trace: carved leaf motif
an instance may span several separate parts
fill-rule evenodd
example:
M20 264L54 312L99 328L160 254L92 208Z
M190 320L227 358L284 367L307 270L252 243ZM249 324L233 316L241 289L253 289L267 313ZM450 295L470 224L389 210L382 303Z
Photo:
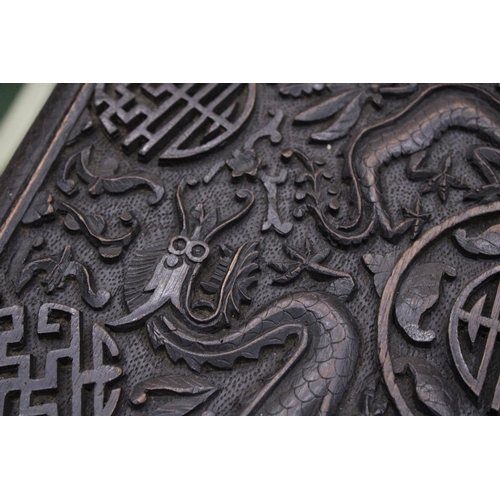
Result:
M419 323L421 316L436 303L439 297L439 291L441 279L444 273L451 277L457 276L454 268L448 265L441 263L427 263L419 266L413 269L403 283L397 296L395 309L397 320L411 339L418 342L429 342L435 339L436 333L432 330L424 330L420 328Z
M283 249L286 255L291 259L295 261L303 263L306 261L307 257L301 254L296 250L289 246L290 245L283 244Z
M281 276L275 279L273 283L280 284L286 284L291 282L297 278L301 273L304 267L300 264L296 264L298 265L292 266L284 271L286 273Z
M88 214L86 219L88 223L89 228L94 232L99 235L103 233L106 228L106 222L103 216L99 214Z
M288 266L284 264L280 263L271 262L267 264L270 268L278 272L283 273L287 272L288 268Z
M390 276L398 256L398 251L393 251L385 254L364 254L363 259L364 263L373 274L374 276L374 283L377 294L381 297L385 286Z
M464 181L448 173L452 166L452 159L450 154L441 161L440 168L440 172L431 179L427 180L427 185L421 190L421 194L425 194L433 192L436 192L443 203L447 201L450 186L456 189L471 189Z
M357 290L357 286L354 281L352 277L346 277L335 280L329 287L329 291L343 302L345 302L349 300Z
M338 278L340 271L323 266L313 262L307 264L306 269L311 273L318 277L323 277L323 276L327 277ZM347 275L344 276L347 277Z
M327 259L330 254L330 250L329 248L325 248L313 256L310 260L313 263L320 263Z
M120 216L122 224L126 226L131 226L131 229L117 237L107 237L103 235L106 228L106 220L100 215L86 214L69 204L55 200L54 204L55 208L66 217L64 219L64 224L67 229L71 231L81 231L90 242L92 244L97 247L100 254L104 259L110 259L115 258L121 254L124 248L128 246L139 233L140 227L136 219L128 211L124 210Z
M309 257L312 251L312 245L309 239L307 238L305 238L304 243L304 248L305 254L308 258Z
M363 105L366 100L366 94L360 91L349 103L343 110L332 125L328 128L321 132L316 133L311 136L313 139L323 141L333 141L345 136L356 123L360 117Z
M110 193L121 193L144 186L150 189L154 193L148 199L148 203L152 205L159 203L163 197L164 193L164 189L162 181L156 176L148 172L134 171L127 174L117 175L112 178L102 178L100 182L104 190ZM99 184L97 183L89 188L89 192L92 194L100 194Z
M45 272L45 277L42 283L44 285L46 293L51 293L57 288L64 288L67 277L75 278L79 285L83 300L93 308L99 309L105 306L111 298L111 294L105 290L95 290L93 276L87 267L81 263L74 260L72 247L68 244L59 256L46 256L29 262L22 267L14 279L15 290L18 294L33 277L40 272ZM33 246L34 248L37 243L35 239ZM29 255L25 252L24 259Z
M409 369L414 379L416 393L419 399L433 414L443 416L451 416L455 414L453 400L446 388L441 373L434 367L422 359L414 357L404 357L396 359L393 366L395 374L403 374Z
M489 228L479 235L475 237L467 237L465 229L459 229L454 232L454 237L460 246L469 253L490 256L495 256L500 255L500 225L494 225Z
M295 121L306 122L315 121L331 117L350 102L354 95L355 94L360 92L355 89L351 89L339 93L316 106L308 109L295 117Z
M315 280L322 280L334 278L338 278L348 280L348 283L345 281L341 287L344 292L349 288L349 293L353 291L355 286L352 276L348 273L320 265L320 263L327 259L330 253L330 249L324 249L314 254L310 241L306 238L304 241L304 253L302 254L297 250L285 244L282 246L285 253L293 262L286 264L269 264L271 268L283 274L283 275L274 280L272 284L288 284L294 280L306 269Z

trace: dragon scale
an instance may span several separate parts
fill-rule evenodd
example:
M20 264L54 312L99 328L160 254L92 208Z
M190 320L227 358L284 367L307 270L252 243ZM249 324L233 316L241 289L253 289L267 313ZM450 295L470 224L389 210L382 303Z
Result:
M295 293L281 298L255 316L245 325L222 336L193 334L167 317L155 318L148 325L149 334L155 346L164 346L173 360L184 359L193 370L200 371L202 363L208 363L216 367L230 369L238 357L257 359L261 348L268 345L281 345L292 335L297 335L298 339L294 353L279 372L268 382L249 406L243 409L242 414L277 415L290 415L333 414L338 408L353 373L358 354L358 342L351 317L337 300L323 293Z
M334 243L349 244L358 243L368 237L374 229L376 221L380 224L383 236L389 239L406 231L411 226L411 220L401 223L398 227L394 227L385 206L380 183L380 170L383 165L402 155L410 155L423 151L450 129L458 128L473 132L488 138L496 144L500 144L500 102L488 93L479 89L465 85L440 85L431 87L425 91L405 109L394 117L364 130L351 145L346 160L346 167L353 181L357 197L357 217L352 225L347 227L326 228L329 237ZM364 228L361 220L365 219Z

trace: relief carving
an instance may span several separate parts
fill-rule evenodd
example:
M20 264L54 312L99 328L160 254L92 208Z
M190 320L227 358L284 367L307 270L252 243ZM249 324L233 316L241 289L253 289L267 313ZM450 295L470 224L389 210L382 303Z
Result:
M95 309L102 309L109 301L112 295L107 290L95 289L94 278L90 270L83 264L74 259L72 246L67 245L59 255L47 256L26 262L30 247L23 257L22 267L17 271L14 280L15 291L18 295L33 278L38 274L43 273L44 275L41 282L44 287L45 293L50 294L57 289L65 288L67 279L72 278L76 280L78 284L82 298L89 306ZM43 244L43 239L38 239L33 242L33 248L40 248Z
M498 282L498 275L500 271L500 266L496 266L477 277L467 285L458 297L454 305L450 316L449 331L449 340L454 361L462 379L476 396L480 396L484 388L487 374L491 364L497 337L500 330L500 286ZM491 408L496 411L500 411L500 379L496 384L493 395L489 395ZM481 297L470 305L466 305L475 290L482 288ZM493 287L491 291L482 284L494 278ZM468 338L464 343L462 325L466 326ZM486 336L486 342L484 346L480 346L479 337ZM468 351L474 353L473 360L463 354ZM489 301L488 305L485 304L487 297ZM494 290L493 298L489 297ZM494 301L490 306L490 300ZM474 367L468 366L473 363Z
M348 223L337 225L327 218L324 212L314 209L313 213L319 226L332 243L338 243L344 245L359 244L370 236L377 226L384 238L391 240L407 231L414 225L415 219L407 210L405 220L395 223L389 214L379 185L380 171L383 165L402 155L410 156L417 154L421 163L423 152L451 128L459 128L485 135L496 143L500 142L500 103L488 93L465 85L444 86L431 86L423 92L409 105L394 117L362 130L346 151L344 169L353 184L355 206L354 215ZM447 172L450 165L448 159L443 166L443 171L431 180L427 188L439 190L441 198L445 200L450 185L463 189L469 188Z
M123 374L119 367L104 362L104 345L114 359L119 356L118 347L112 338L102 326L95 324L92 329L92 369L82 369L81 336L82 338L81 314L78 310L61 304L45 303L40 308L38 315L37 332L40 342L55 335L58 339L64 337L64 347L49 350L46 355L42 377L33 376L33 362L30 354L17 354L9 353L10 348L23 343L26 334L25 309L19 305L0 309L0 320L9 319L13 328L0 331L0 367L8 374L0 379L0 414L5 415L6 401L9 396L18 396L18 415L59 415L59 409L56 402L47 402L33 405L32 398L37 394L46 394L50 391L58 391L58 366L62 360L71 362L71 415L82 415L82 405L83 391L85 387L93 387L93 415L111 415L115 409L119 399L121 390L117 387L110 390L109 395L105 395L105 387ZM53 312L69 316L68 332L63 332L61 325L51 319ZM52 399L48 395L45 399Z
M42 157L27 142L23 165L16 165L21 189L1 188L9 210L0 229L2 304L20 304L0 309L0 409L3 414L194 415L488 415L500 413L500 391L498 350L500 269L500 102L490 84L240 84L90 84L77 91L69 111L61 110L60 127L48 141ZM45 303L48 293L59 303Z
M174 363L182 358L194 372L199 372L204 364L230 370L238 358L258 359L261 349L266 346L284 344L290 336L298 336L298 344L292 357L264 387L248 406L242 409L242 414L327 414L336 410L353 372L358 351L358 345L353 322L341 304L326 295L315 293L302 293L286 296L270 305L255 316L245 326L227 331L221 330L232 326L232 313L238 313L241 300L249 301L248 288L256 280L252 275L258 268L258 244L246 243L236 250L218 293L218 301L210 307L210 315L200 315L189 304L192 285L210 251L209 242L213 235L247 214L253 204L253 195L247 192L240 194L240 198L250 200L238 214L219 224L216 210L206 214L203 205L194 207L188 216L182 201L182 194L185 184L181 182L176 191L177 206L181 223L180 235L172 237L166 253L158 256L154 272L143 293L153 291L149 298L126 316L107 325L115 330L127 330L147 321L147 329L154 348L164 347ZM351 277L347 274L333 271L312 261L327 258L320 253L305 264L313 272L335 277ZM153 315L168 304L173 314ZM194 248L199 248L194 260L192 254Z
M112 159L108 160L107 164L100 166L92 171L90 167L90 160L92 149L92 145L69 158L65 165L62 178L57 183L58 188L66 194L71 195L78 191L78 187L75 181L69 177L73 167L82 181L89 185L88 192L94 196L98 196L105 192L112 194L117 194L126 192L143 186L149 188L153 193L148 199L148 203L152 205L156 205L162 200L164 193L164 189L163 182L156 175L143 171L134 171L123 174L116 173L120 166Z
M160 162L190 157L207 151L217 146L238 130L247 119L255 104L256 88L254 84L96 84L94 103L102 125L110 137L121 136L122 147L128 154L138 149L139 158L144 161L149 161L153 155L160 153Z
M64 225L67 230L74 233L81 232L92 245L97 248L100 255L103 259L110 260L118 258L122 253L137 236L140 230L140 226L136 218L129 212L125 209L120 215L120 220L123 226L128 226L131 228L120 236L114 237L105 236L107 224L105 219L100 214L92 215L87 215L69 203L58 201L55 203L56 211L64 215Z

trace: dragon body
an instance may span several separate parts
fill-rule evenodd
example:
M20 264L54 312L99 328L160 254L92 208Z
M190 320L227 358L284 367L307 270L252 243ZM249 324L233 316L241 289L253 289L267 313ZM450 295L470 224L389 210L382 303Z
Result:
M220 224L216 210L205 214L202 204L197 205L188 217L180 198L186 183L181 183L177 189L176 198L182 229L165 244L143 250L129 270L125 285L125 295L131 310L129 314L112 322L107 325L117 331L132 329L146 323L150 338L155 348L164 346L174 363L183 358L193 371L200 371L203 364L230 370L238 358L257 359L264 346L283 345L291 337L296 337L292 355L286 359L273 377L240 413L247 414L276 414L289 415L332 414L337 410L353 373L358 354L358 344L353 320L339 301L331 296L319 293L296 293L279 299L257 314L247 323L237 328L232 327L233 318L239 313L240 302L249 301L248 289L256 280L252 275L258 268L258 242L246 242L235 250L222 249L226 259L225 270L214 303L191 304L191 295L204 261L210 253L209 242L215 233L246 214L254 202L251 192L239 192L239 199L245 206L236 214ZM155 379L155 388L166 379ZM160 309L169 313L158 314ZM146 272L146 265L153 271Z
M389 119L363 130L352 143L346 156L345 168L354 185L356 209L356 215L349 225L333 227L329 224L321 213L314 213L320 227L327 235L332 242L346 245L359 243L368 237L379 224L383 237L390 239L407 231L413 222L410 218L395 226L386 208L380 184L380 171L383 165L402 155L413 155L424 151L449 129L458 128L476 133L500 145L500 102L487 92L469 85L435 85L427 89L403 110Z
M237 358L257 359L261 348L270 345L282 345L290 336L298 336L293 353L283 366L240 413L247 415L251 414L268 415L333 415L338 409L354 370L358 355L358 342L352 319L344 307L335 298L319 293L296 293L279 299L252 318L247 324L222 335L201 335L190 331L171 317L155 317L148 325L150 337L155 347L164 346L173 360L184 359L194 371L199 371L204 362L219 368L231 369Z
M286 415L328 415L338 411L355 369L359 348L355 322L341 303L333 296L317 292L299 292L283 296L265 307L248 321L233 326L234 317L239 313L240 302L249 300L247 289L255 279L251 275L257 268L258 246L257 242L248 242L235 249L222 248L224 265L208 287L210 293L216 293L214 303L192 304L190 298L205 260L211 252L210 242L216 233L247 214L254 202L253 193L241 190L236 197L244 205L240 212L219 223L217 210L205 214L203 204L198 204L189 215L183 206L181 196L186 183L182 181L176 192L176 203L180 220L180 232L167 241L147 250L129 270L124 292L130 309L129 314L108 324L114 330L126 330L146 324L154 348L164 347L173 361L184 360L193 371L199 372L204 364L223 369L232 369L237 359L258 359L263 347L284 345L290 337L296 339L290 355L285 357L277 371L247 404L241 403L241 414ZM396 116L362 131L348 150L345 166L354 183L357 211L349 225L332 227L320 210L313 212L319 226L334 243L348 244L359 243L370 235L378 222L383 236L389 239L406 231L414 221L406 220L395 227L385 207L379 179L381 166L402 155L411 155L424 151L447 130L457 127L485 136L500 145L500 103L487 92L465 85L431 86ZM168 375L144 382L141 387L168 388ZM210 394L218 389L210 386Z

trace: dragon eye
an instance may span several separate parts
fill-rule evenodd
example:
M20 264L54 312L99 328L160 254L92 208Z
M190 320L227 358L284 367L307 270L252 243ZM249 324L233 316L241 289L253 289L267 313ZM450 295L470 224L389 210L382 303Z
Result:
M187 238L183 236L175 236L170 240L169 249L168 247L169 252L175 255L182 255L186 252L186 248L187 248L190 242L189 242L188 238Z
M209 253L209 248L207 244L203 242L199 241L194 241L189 243L186 252L186 256L194 262L198 263L203 261L207 257Z

